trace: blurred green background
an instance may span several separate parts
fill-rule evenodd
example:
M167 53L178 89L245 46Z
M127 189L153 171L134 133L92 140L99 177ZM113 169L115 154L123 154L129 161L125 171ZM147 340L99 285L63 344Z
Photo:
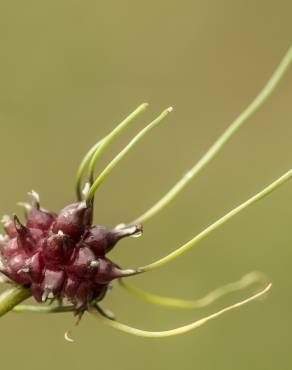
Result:
M0 119L1 131L0 162L2 171L0 213L20 212L15 203L26 198L26 192L33 188L40 192L44 206L57 210L74 199L74 178L77 165L88 147L104 135L141 102L148 101L151 108L110 149L99 164L100 168L147 122L167 106L174 105L175 111L164 125L150 134L109 177L96 196L96 222L109 225L131 220L152 205L201 155L262 87L290 45L292 38L291 18L292 4L290 0L184 1L77 1L71 0L31 1L0 0ZM218 286L237 279L251 270L264 271L273 282L273 290L265 300L251 304L184 336L161 340L149 340L129 336L103 326L87 315L73 332L76 343L70 344L63 340L63 333L75 323L71 316L9 315L1 319L1 369L121 369L223 369L252 370L291 369L291 293L292 237L291 184L287 184L270 197L238 216L186 254L161 269L132 279L134 283L153 292L187 298L199 297ZM110 256L126 267L146 264L174 249L224 213L261 189L291 167L292 73L291 69L267 104L254 116L201 175L170 206L146 224L143 238L123 241ZM241 297L246 293L229 296L207 309L187 312L160 308L139 302L116 287L104 303L115 312L120 320L147 329L165 329L189 322Z

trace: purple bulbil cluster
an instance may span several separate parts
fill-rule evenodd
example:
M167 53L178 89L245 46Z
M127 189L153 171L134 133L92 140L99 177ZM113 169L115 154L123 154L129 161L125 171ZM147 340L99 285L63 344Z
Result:
M1 253L1 272L13 281L24 286L30 287L32 294L38 302L44 302L48 300L57 298L62 302L65 298L72 303L78 312L84 311L91 302L100 301L106 293L110 283L113 279L134 274L135 270L121 270L105 256L121 238L142 233L142 225L135 225L118 229L112 229L102 226L92 226L92 206L80 201L69 205L56 214L41 208L37 199L28 211L26 225L21 224L16 215L13 219L4 218L4 226L7 236L2 242Z

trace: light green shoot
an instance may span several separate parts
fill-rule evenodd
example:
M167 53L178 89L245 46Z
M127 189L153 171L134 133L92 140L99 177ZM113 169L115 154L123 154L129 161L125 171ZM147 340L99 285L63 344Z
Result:
M264 289L257 293L246 299L224 308L210 315L196 321L190 324L179 327L174 329L163 331L148 331L135 328L116 321L115 320L111 320L103 316L99 313L93 308L89 308L89 312L96 318L107 325L113 328L126 333L146 338L165 338L180 335L194 330L212 320L219 317L225 313L240 307L250 302L258 299L266 294L271 288L271 283L264 288Z
M103 139L101 143L97 148L89 163L89 168L88 175L90 183L93 183L95 165L98 159L112 142L112 141L120 135L122 131L126 129L135 119L138 115L142 113L148 106L147 102L141 105L127 117L109 134Z
M273 74L270 79L261 91L252 102L231 124L203 156L165 195L155 204L151 208L131 222L130 224L140 223L144 223L153 217L174 200L199 172L201 172L220 151L224 146L233 136L247 121L265 102L277 86L292 62L292 46L286 54Z
M111 161L97 178L94 182L89 191L86 198L86 201L89 202L93 199L95 192L111 172L129 152L138 142L146 136L146 134L156 127L161 124L165 117L172 111L172 106L164 111L155 119L147 126L139 132L121 152ZM93 163L94 156L90 162Z
M25 300L31 296L31 292L30 290L20 286L18 287L14 287L3 292L0 296L0 316L4 315L11 310L20 303Z
M130 293L139 299L147 302L153 304L157 305L171 308L186 309L197 309L205 307L213 303L219 299L229 294L245 289L250 286L258 283L266 285L267 279L264 275L258 272L252 272L242 277L239 281L233 282L220 287L209 293L202 298L195 300L188 300L161 296L146 292L141 289L136 287L129 284L123 279L119 279L120 285L124 288Z
M87 153L82 160L78 168L76 178L76 183L75 181L76 187L76 192L77 198L80 202L82 199L82 191L81 186L82 178L85 172L86 168L90 161L93 155L96 151L97 149L100 145L103 139L102 139L93 146Z
M58 306L48 306L28 305L19 305L15 307L14 307L12 311L16 313L45 313L43 314L52 313L61 313L74 312L75 307L73 305L63 306L62 305Z
M138 271L141 272L145 272L162 266L171 261L175 259L187 251L214 231L220 227L235 216L241 212L265 197L277 189L286 182L291 179L292 175L292 169L255 195L226 214L218 220L209 226L185 244L171 253L155 262L139 268Z
M105 137L94 145L88 152L83 159L78 169L76 179L76 190L78 199L81 200L82 196L81 191L81 185L82 177L85 171L88 164L89 164L89 180L92 184L93 180L95 166L97 161L111 143L137 118L141 113L145 111L148 106L148 103L143 103L138 107L129 115Z

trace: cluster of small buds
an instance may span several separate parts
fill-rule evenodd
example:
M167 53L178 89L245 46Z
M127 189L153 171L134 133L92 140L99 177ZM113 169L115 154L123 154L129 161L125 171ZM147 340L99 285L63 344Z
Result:
M65 207L57 214L41 208L38 195L32 192L34 200L32 205L25 204L27 215L26 223L22 224L16 215L12 218L5 216L2 221L6 236L1 239L1 273L13 281L23 286L30 287L32 294L39 303L58 298L61 302L65 299L73 304L77 312L83 312L90 303L100 301L105 295L113 279L135 274L136 270L122 270L105 256L115 245L121 239L128 236L136 236L142 234L142 228L140 224L114 229L103 226L92 226L93 208L91 204L87 205L84 201L76 202Z

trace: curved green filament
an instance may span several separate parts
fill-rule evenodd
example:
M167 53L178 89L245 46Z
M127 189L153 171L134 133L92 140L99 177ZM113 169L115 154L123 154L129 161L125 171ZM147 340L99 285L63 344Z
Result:
M126 282L122 279L119 280L120 285L124 288L130 293L139 299L147 302L153 304L157 305L171 308L186 309L196 309L205 307L209 305L228 294L236 292L245 289L250 286L256 283L265 283L266 285L267 279L263 274L256 272L252 272L242 277L239 281L233 282L220 287L209 293L202 298L195 300L187 300L175 298L165 297L146 292L141 289L131 285Z
M82 160L78 168L76 176L76 180L75 182L77 199L80 201L82 200L82 193L81 184L82 178L86 169L86 168L90 161L93 155L96 151L99 146L104 139L102 139L93 146L87 153Z
M82 198L81 189L81 181L87 166L90 162L90 168L89 173L92 181L94 173L94 169L96 162L101 155L114 139L118 137L122 132L125 129L132 123L134 119L148 107L148 103L143 103L134 111L128 116L111 132L105 137L95 144L87 153L82 160L78 168L76 176L76 192L79 202Z
M133 122L136 117L144 111L145 111L148 106L148 104L147 103L143 103L128 116L105 137L97 148L95 152L91 158L89 165L89 169L88 174L90 183L92 184L94 176L94 173L95 165L97 161L102 154L111 143L116 138Z
M226 214L218 220L209 226L197 235L192 239L182 246L164 257L152 263L142 267L138 268L138 272L145 272L162 266L178 257L187 251L194 246L200 241L238 214L250 206L254 204L265 197L285 183L292 177L292 169L278 179L258 193L249 199Z
M0 316L4 315L10 311L16 306L31 296L31 294L30 290L22 287L14 287L12 288L7 290L3 292L0 296Z
M73 305L65 306L47 306L27 305L18 305L13 308L12 311L16 313L60 313L73 312L75 309Z
M158 126L163 120L172 110L172 108L169 108L164 111L155 119L147 126L139 132L121 152L111 161L97 178L94 182L89 191L86 198L86 201L89 202L92 200L96 191L106 178L117 165L140 140L144 138L144 136L154 128ZM92 158L92 162L93 160L95 158Z
M270 79L261 91L252 102L232 123L210 148L192 168L153 206L143 214L130 223L143 223L147 221L158 213L173 200L198 173L207 166L207 165L219 152L232 137L245 123L263 104L267 100L286 72L292 61L292 48L290 48L273 74Z
M224 308L210 315L196 321L190 324L179 327L174 329L163 331L148 331L135 328L106 318L100 314L94 309L90 307L89 312L91 313L99 320L109 326L120 331L137 336L148 338L164 338L179 335L194 330L212 320L230 311L240 307L265 295L270 289L272 284L269 284L262 290L258 293L244 300Z

